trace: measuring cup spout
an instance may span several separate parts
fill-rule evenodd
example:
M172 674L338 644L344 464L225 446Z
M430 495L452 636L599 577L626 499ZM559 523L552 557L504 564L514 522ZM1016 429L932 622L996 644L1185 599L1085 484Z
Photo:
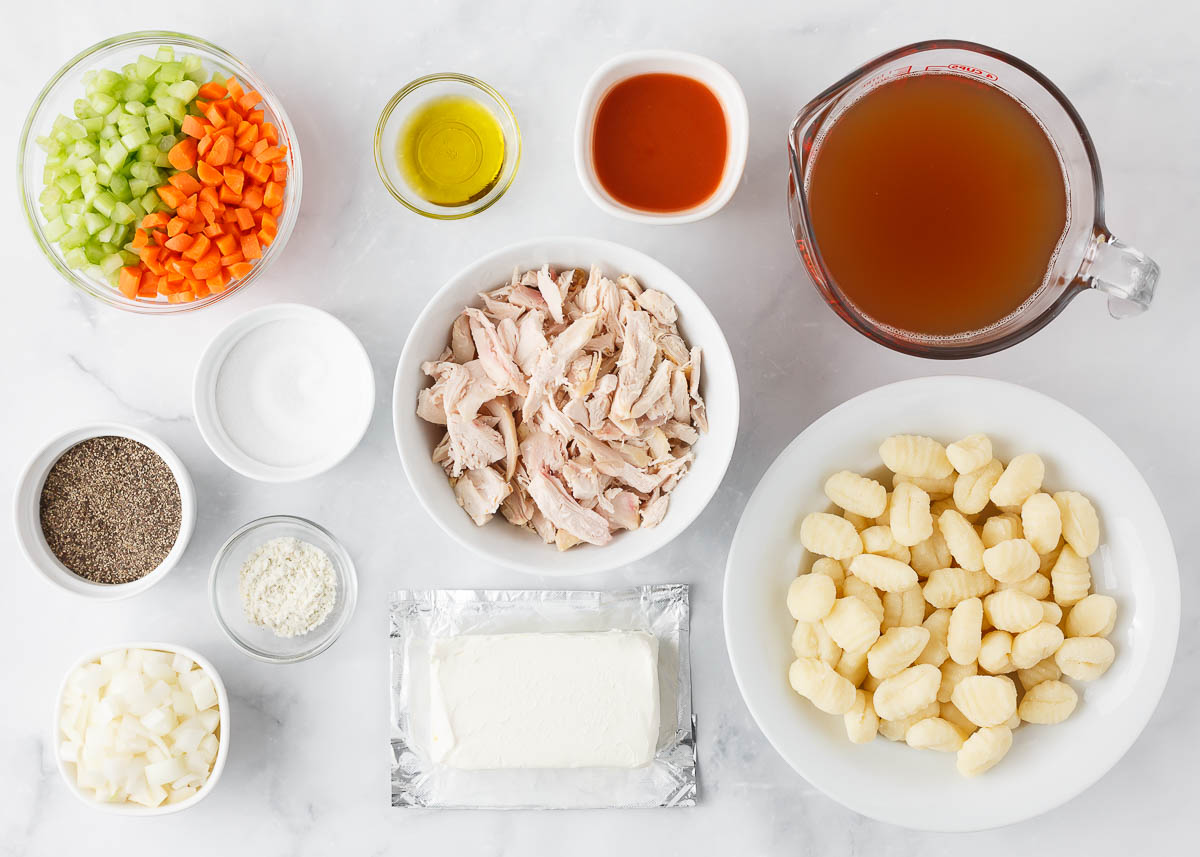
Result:
M1119 319L1140 314L1148 308L1153 298L1160 273L1159 266L1142 252L1108 235L1102 234L1093 239L1090 255L1090 262L1082 273L1088 286L1108 294L1108 307L1111 317Z

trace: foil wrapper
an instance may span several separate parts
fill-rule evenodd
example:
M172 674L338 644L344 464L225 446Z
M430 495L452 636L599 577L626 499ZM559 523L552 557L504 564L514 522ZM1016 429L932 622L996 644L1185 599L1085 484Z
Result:
M604 591L528 590L399 590L390 597L391 767L391 805L398 807L522 809L539 808L617 808L693 806L697 797L697 770L689 643L689 587L685 584L665 584ZM467 771L433 763L428 747L430 739L430 646L435 638L464 634L608 630L641 630L654 634L659 644L660 735L654 761L640 768L518 769Z

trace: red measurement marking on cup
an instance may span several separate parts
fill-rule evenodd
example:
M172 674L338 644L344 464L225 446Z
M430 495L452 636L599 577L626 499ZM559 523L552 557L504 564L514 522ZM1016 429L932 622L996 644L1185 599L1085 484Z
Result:
M862 85L866 89L871 89L893 78L909 74L912 70L912 65L900 67L883 72L865 80Z
M925 71L946 70L968 74L986 79L992 81L998 81L998 76L981 68L956 63L945 65L930 65L925 67Z

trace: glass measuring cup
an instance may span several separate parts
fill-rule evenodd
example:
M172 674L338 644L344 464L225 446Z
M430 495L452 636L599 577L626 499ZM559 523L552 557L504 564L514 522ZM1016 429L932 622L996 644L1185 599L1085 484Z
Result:
M1116 319L1144 312L1151 302L1159 274L1158 265L1136 249L1114 238L1105 225L1101 173L1091 138L1074 107L1053 83L1025 62L998 50L967 41L934 39L899 48L864 65L821 93L800 111L789 130L790 175L788 193L789 216L797 249L816 288L842 319L873 340L901 352L932 358L966 358L997 352L1028 337L1050 322L1075 296L1092 287L1107 294L1110 314ZM814 235L809 196L811 174L823 137L850 105L879 86L905 75L956 73L995 87L1022 104L1039 122L1060 158L1066 190L1067 224L1042 285L1020 308L987 328L946 336L899 330L872 319L847 298L827 268Z

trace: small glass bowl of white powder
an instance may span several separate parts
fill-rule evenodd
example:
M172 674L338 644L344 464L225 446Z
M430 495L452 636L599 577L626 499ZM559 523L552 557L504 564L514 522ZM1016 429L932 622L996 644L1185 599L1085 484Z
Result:
M315 656L333 644L355 610L357 581L353 563L343 547L328 531L313 522L294 516L273 516L252 521L235 532L216 553L210 576L210 597L217 622L237 647L256 659L272 663L295 663Z

